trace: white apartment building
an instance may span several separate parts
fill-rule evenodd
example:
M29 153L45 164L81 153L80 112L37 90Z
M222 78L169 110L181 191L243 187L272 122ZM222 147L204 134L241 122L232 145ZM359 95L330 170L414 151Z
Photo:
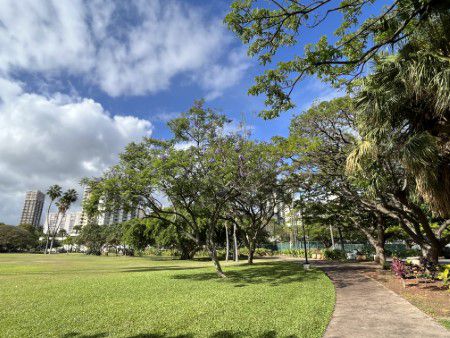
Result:
M47 218L44 225L44 232L46 233L50 230L52 233L59 224L59 230L64 229L67 234L74 234L74 227L77 225L81 225L81 219L82 211L76 212L69 212L64 215L61 218L61 214L58 218L58 213L56 212L49 213L48 222L47 224Z
M124 222L134 218L143 218L144 214L142 210L138 207L130 212L126 212L122 209L110 212L111 211L104 211L104 200L100 200L98 209L100 213L97 217L97 223L100 225L109 225ZM84 225L88 224L89 220L87 213L82 209L80 219L80 225L84 226ZM89 198L90 194L90 190L88 186L85 186L83 193L82 205Z

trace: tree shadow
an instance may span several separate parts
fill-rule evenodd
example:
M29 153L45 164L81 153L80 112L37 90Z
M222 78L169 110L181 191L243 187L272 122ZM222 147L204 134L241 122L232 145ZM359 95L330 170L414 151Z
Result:
M136 267L121 269L120 272L142 272L161 271L166 271L164 270L170 271L191 270L201 269L205 267L187 267L179 266L173 265L175 266L160 266L152 267L150 266Z
M174 335L163 333L141 333L139 334L127 336L127 338L194 338L201 336L190 333L178 334ZM247 337L254 336L254 332L247 332L226 330L222 330L213 333L207 336L209 338L243 338ZM110 336L109 334L104 332L95 334L84 334L77 332L70 332L60 336L60 338L101 338ZM255 337L259 338L275 338L280 337L275 330L269 330L271 331L266 331ZM282 338L297 338L300 336L294 335L287 335Z
M267 262L255 263L252 265L246 265L238 266L237 269L230 271L225 271L227 278L221 279L218 278L216 273L212 272L208 272L191 274L174 275L172 278L182 280L207 281L210 280L217 280L221 282L232 283L236 287L243 287L254 284L267 284L274 286L311 280L316 280L319 276L315 270L305 271L300 265L290 262L278 262Z
M210 338L242 338L252 336L254 335L252 334L238 331L224 330L222 331L218 331L211 334L206 337ZM191 338L200 337L190 333L186 334L174 335L163 334L157 333L143 333L138 335L128 336L128 338ZM274 338L278 337L276 331L271 330L262 333L256 337L258 338ZM298 338L298 335L289 335L282 338Z
M107 337L108 335L108 333L102 332L103 333L89 334L84 334L77 332L70 332L60 336L62 338L100 338Z

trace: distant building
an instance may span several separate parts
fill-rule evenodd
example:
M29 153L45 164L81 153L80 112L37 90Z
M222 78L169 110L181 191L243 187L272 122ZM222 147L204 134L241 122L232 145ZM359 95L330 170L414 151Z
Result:
M77 225L81 225L81 221L82 211L77 212L70 212L66 213L63 217L58 219L58 213L56 212L49 213L48 224L46 219L44 226L44 232L47 234L49 230L52 234L55 229L59 225L58 233L63 228L67 234L75 234L74 227Z
M90 193L91 191L89 186L87 184L84 188L83 193L82 204L82 208L80 221L80 225L83 226L87 225L89 221L89 218L86 211L84 209L84 204L86 200L90 197Z
M105 211L104 203L104 199L100 199L98 209L100 212L96 220L97 224L102 225L109 225L124 222L134 218L143 218L144 216L143 211L138 207L130 212L125 212L122 208L114 211ZM85 186L83 193L82 204L82 209L80 219L80 225L82 226L86 225L90 221L86 211L84 209L84 203L90 196L91 192L89 186Z
M100 213L97 220L99 225L108 225L125 222L134 218L143 218L143 212L139 209L137 208L128 213L121 209L117 210L113 212L106 212Z
M45 200L45 194L40 191L28 191L26 194L25 200L20 221L20 224L30 224L37 227L40 223L42 212Z

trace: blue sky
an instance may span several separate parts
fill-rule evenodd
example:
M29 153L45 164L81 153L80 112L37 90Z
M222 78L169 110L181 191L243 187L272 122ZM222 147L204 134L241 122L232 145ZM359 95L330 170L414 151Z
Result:
M166 122L191 106L195 99L205 98L208 106L216 108L238 123L244 115L255 139L267 140L276 135L287 135L291 113L286 113L275 119L266 121L258 117L265 98L248 96L247 91L253 82L254 76L265 70L257 61L247 57L245 47L222 23L231 1L174 0L128 1L39 0L19 1L2 0L0 6L0 132L0 221L17 224L25 191L38 189L45 191L49 185L57 183L66 188L75 187L81 192L78 182L82 177L99 175L117 161L117 156L128 142L140 140L143 136L168 137ZM309 78L299 85L293 96L297 107L293 112L300 113L315 101L330 99L338 95L336 91L314 78ZM327 34L330 40L339 18L337 13L317 29L303 32L297 47L280 51L274 61L289 59L293 54L302 53L304 44L314 42L323 34Z

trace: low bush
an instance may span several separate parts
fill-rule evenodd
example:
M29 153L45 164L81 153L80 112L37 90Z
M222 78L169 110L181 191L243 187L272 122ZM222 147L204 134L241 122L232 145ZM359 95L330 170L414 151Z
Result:
M407 274L407 268L406 263L401 260L397 258L393 258L391 265L391 269L395 276L396 276L399 278L405 278Z
M337 249L327 249L325 250L324 251L324 258L327 260L344 260L346 259L346 255L344 251Z
M442 280L444 286L449 286L450 288L450 264L446 265L445 264L442 268L442 271L438 274L437 278L440 280Z
M153 256L175 257L181 256L177 249L165 249L153 247L148 247L143 251L142 255Z
M416 249L399 249L395 250L386 250L386 255L388 256L400 258L404 258L418 256L420 255L420 250Z

